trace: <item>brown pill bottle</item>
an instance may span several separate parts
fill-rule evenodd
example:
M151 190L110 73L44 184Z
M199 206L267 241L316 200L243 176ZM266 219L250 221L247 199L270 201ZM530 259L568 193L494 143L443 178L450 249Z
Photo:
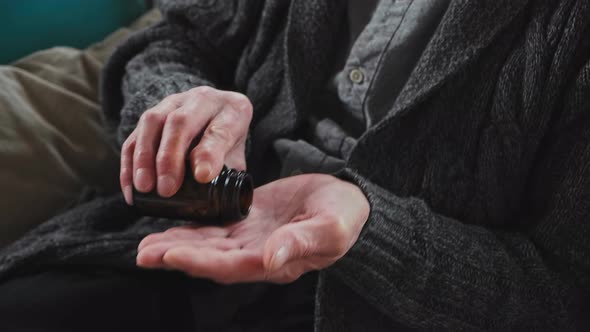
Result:
M190 220L202 223L220 223L236 221L246 218L249 213L252 204L254 187L252 178L248 173L224 167L221 173L209 183L203 184L196 181L193 177L191 172L186 172L181 186L177 193L171 197L167 198L159 196L156 189L148 193L142 193L133 189L133 205L144 215L173 219Z

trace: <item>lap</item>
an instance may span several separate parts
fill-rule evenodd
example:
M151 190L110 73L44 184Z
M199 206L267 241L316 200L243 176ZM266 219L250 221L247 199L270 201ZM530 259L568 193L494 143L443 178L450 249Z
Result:
M4 331L139 331L193 331L189 300L184 289L182 279L176 276L141 276L122 273L61 270L54 270L13 280L0 285L0 323Z
M164 272L149 273L87 270L79 267L65 269L56 269L11 280L0 285L0 320L3 329L16 332L23 331L142 331L258 331L311 331L313 326L313 312L316 274L308 274L295 283L285 286L262 284L248 284L224 286L201 280L190 279L179 274Z

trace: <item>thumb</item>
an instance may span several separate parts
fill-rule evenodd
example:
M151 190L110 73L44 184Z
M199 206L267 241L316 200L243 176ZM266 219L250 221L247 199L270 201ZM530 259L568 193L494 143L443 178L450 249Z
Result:
M287 224L274 231L267 240L264 248L263 259L264 268L269 273L275 272L285 265L287 262L315 255L322 255L323 257L338 256L342 247L338 244L347 242L338 224L324 217L317 216L313 218Z

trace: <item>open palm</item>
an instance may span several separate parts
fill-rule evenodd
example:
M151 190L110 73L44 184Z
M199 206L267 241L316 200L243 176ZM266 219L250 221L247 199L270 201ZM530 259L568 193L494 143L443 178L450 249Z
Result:
M280 283L292 282L306 272L327 267L345 254L356 240L368 216L369 208L365 197L356 186L328 175L308 174L279 180L256 189L251 212L246 220L225 226L189 226L173 228L165 232L147 236L139 245L137 261L138 265L149 268L164 268L181 270L192 276L206 278L222 283L252 282L265 280Z

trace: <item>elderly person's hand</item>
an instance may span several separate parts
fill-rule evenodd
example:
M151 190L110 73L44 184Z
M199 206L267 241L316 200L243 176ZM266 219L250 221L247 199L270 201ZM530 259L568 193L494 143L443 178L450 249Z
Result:
M307 174L283 179L270 183L255 190L253 205L250 215L243 221L222 227L202 226L173 228L165 232L147 236L138 247L137 265L148 268L160 268L181 270L192 276L206 278L222 283L234 283L264 281L279 283L292 282L308 271L326 268L344 255L355 242L369 215L369 204L361 190L354 185L329 175Z
M219 90L203 86L182 93L169 96L157 105L143 113L136 128L123 144L121 155L120 183L126 202L132 205L132 184L139 192L149 192L155 188L162 197L169 197L175 194L180 187L185 172L185 159L192 142L202 133L202 137L197 146L189 152L192 169L186 171L192 171L196 180L203 183L209 182L221 172L223 165L240 170L245 170L245 144L252 115L252 105L247 97L239 93Z

